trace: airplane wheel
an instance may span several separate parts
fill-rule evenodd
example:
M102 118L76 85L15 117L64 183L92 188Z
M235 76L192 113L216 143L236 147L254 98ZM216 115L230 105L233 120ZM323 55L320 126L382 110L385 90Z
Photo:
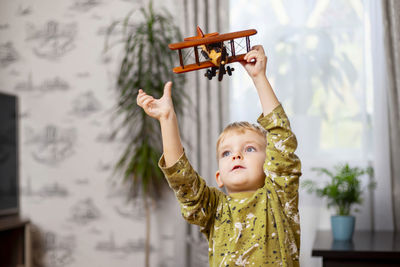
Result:
M212 71L208 69L204 75L206 77L210 80L212 79L213 75L212 76Z
M212 67L211 70L212 76L216 76L216 72L217 68L216 67Z
M229 65L227 68L227 72L229 76L231 76L233 71L234 71L234 68L231 68Z
M207 80L212 80L212 76L211 76L207 74L203 75L209 79Z

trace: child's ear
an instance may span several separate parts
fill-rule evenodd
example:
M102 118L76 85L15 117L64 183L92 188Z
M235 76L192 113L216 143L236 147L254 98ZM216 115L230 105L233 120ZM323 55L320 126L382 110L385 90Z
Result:
M224 185L222 180L220 176L220 172L218 170L216 173L216 181L219 188L223 187Z

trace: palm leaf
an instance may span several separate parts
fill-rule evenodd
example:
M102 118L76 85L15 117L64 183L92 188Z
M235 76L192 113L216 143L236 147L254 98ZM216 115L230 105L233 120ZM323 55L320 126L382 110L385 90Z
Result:
M164 11L165 15L154 11L151 2L147 8L141 8L140 12L145 20L137 24L130 23L135 10L129 12L122 21L113 22L107 30L105 46L108 50L111 37L117 27L122 26L124 44L123 49L123 54L117 78L116 89L118 96L114 119L118 119L118 124L112 133L112 137L120 136L126 141L126 146L115 166L114 174L122 173L123 181L129 182L131 189L130 199L136 198L140 193L157 200L161 193L162 185L166 182L158 166L158 160L162 152L162 145L160 139L160 128L157 121L147 116L141 108L137 106L136 101L137 93L140 88L157 98L162 96L165 82L169 80L173 81L173 100L176 113L181 114L183 109L182 105L188 98L183 89L185 79L183 75L173 75L172 68L178 64L177 55L168 48L168 44L181 40L181 34L178 27L174 25L172 15Z

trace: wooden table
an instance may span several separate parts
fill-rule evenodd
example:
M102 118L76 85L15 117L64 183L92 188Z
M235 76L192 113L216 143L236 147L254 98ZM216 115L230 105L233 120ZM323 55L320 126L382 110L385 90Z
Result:
M323 258L323 267L334 267L338 266L343 267L371 267L375 266L390 267L400 267L400 233L396 233L389 231L357 231L354 233L352 241L348 242L340 241L334 241L332 237L331 231L317 231L317 232L312 251L312 256Z
M30 267L31 265L30 228L30 224L29 220L23 219L17 216L9 216L11 217L0 218L0 267L7 266Z

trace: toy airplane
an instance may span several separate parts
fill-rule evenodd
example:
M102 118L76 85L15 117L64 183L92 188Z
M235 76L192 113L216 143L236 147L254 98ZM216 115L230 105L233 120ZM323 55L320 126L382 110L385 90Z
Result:
M224 74L228 73L230 77L234 69L229 66L225 67L225 65L243 60L245 54L235 54L235 39L242 38L246 38L246 49L248 53L250 50L250 40L249 36L254 35L258 32L254 29L222 34L217 32L206 34L203 33L199 26L197 29L197 36L185 38L183 42L169 44L169 48L172 50L178 50L180 63L180 66L174 68L173 73L182 73L207 68L205 76L210 80L218 74L218 80L221 81ZM185 65L182 50L188 48L194 47L195 63ZM204 61L200 61L199 52L200 51Z

